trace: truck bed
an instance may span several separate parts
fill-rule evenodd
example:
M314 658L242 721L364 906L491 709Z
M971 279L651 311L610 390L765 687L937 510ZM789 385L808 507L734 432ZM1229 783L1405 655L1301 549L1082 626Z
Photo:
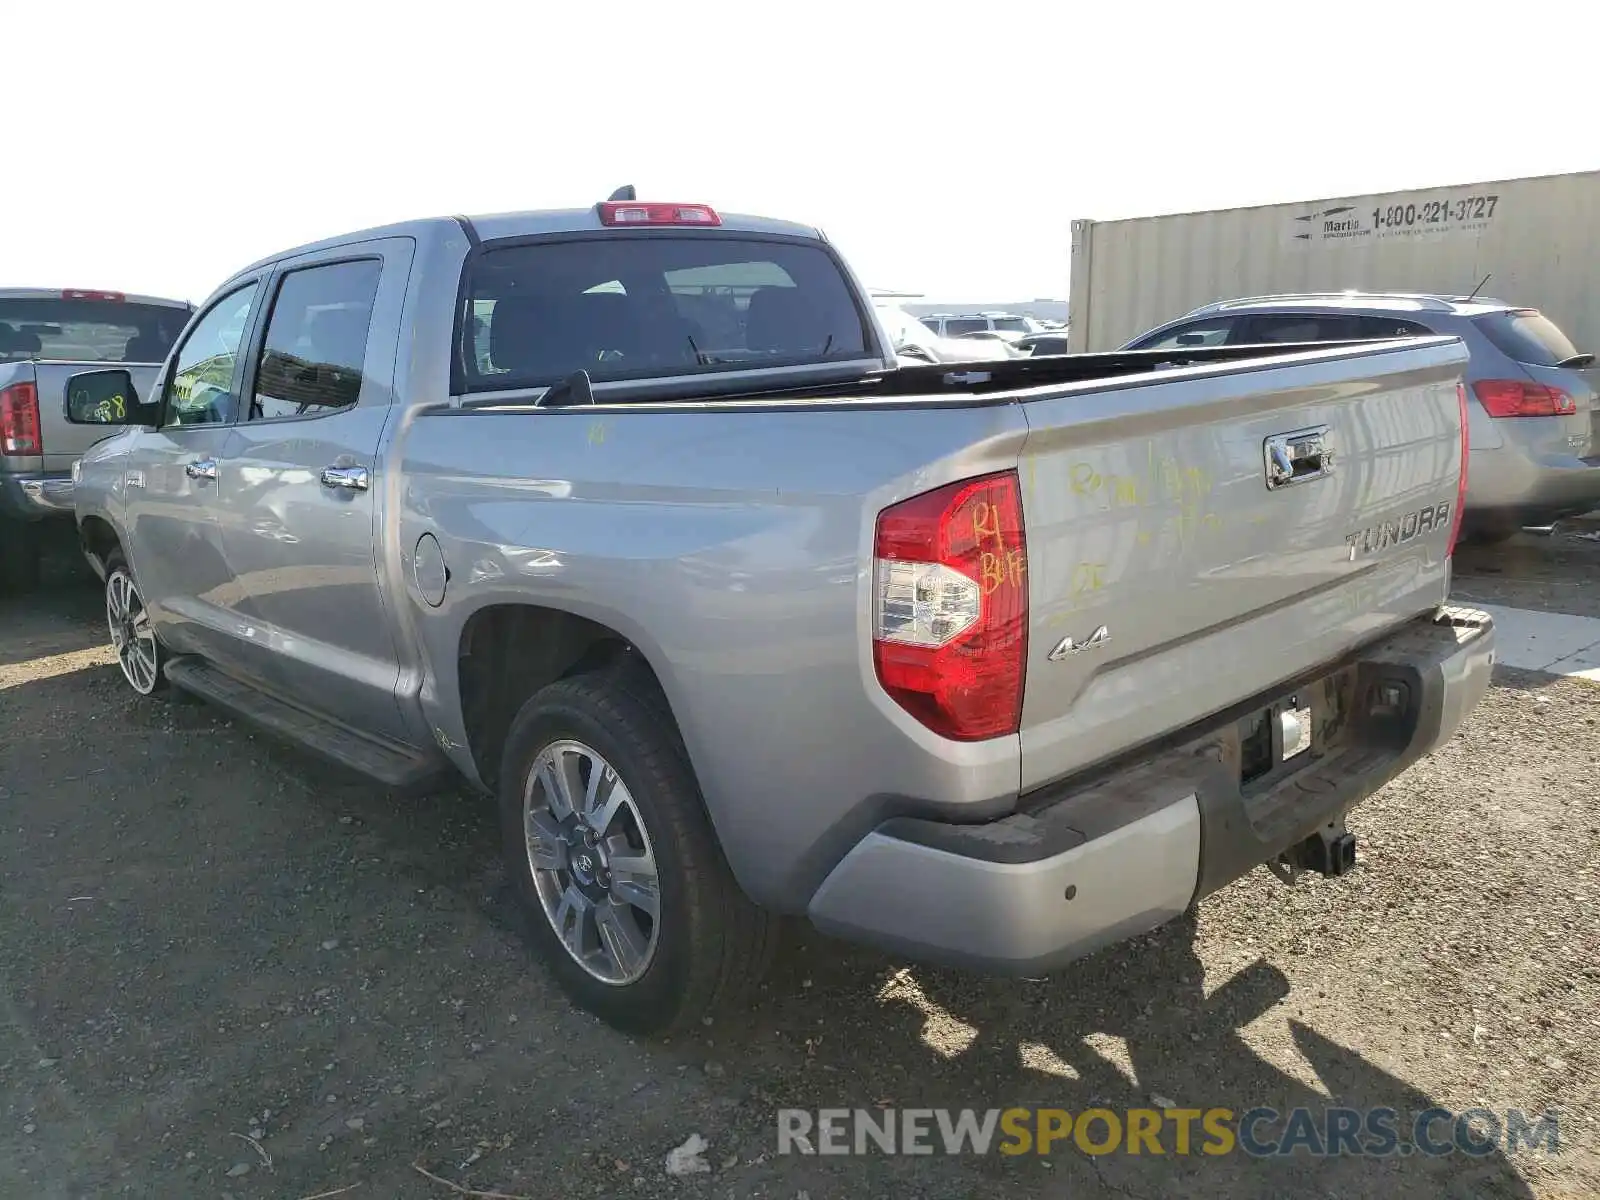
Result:
M389 515L402 548L431 532L459 572L463 601L420 626L419 689L452 695L465 625L485 607L542 601L622 633L649 661L671 702L730 864L749 895L768 906L798 912L840 856L886 818L904 815L982 822L1018 809L1027 796L1331 662L1445 601L1462 451L1457 388L1466 354L1457 340L1432 338L1262 356L1261 348L934 366L780 392L638 398L616 391L590 406L533 407L511 395L438 405L417 415L390 448L405 463L406 489ZM914 720L877 682L872 651L874 526L885 507L953 481L1016 470L1025 522L1026 680L1019 732L969 743L940 737ZM1328 469L1275 490L1267 488L1267 440L1327 426ZM471 746L464 720L436 731L441 745Z

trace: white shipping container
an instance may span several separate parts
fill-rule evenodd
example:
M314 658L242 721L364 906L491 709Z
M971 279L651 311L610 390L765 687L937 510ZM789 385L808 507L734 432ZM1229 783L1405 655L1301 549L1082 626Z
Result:
M1111 221L1074 220L1072 228L1069 347L1075 352L1113 350L1140 334L1212 301L1275 293L1371 290L1467 295L1488 275L1479 295L1540 309L1559 325L1580 350L1600 353L1600 301L1594 281L1600 268L1600 170L1324 200Z

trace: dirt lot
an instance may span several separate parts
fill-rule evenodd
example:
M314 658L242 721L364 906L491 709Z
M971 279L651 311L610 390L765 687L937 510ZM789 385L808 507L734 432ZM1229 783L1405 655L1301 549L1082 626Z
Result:
M1051 982L996 981L913 967L797 933L756 1010L664 1047L626 1040L568 1007L529 959L497 862L487 804L463 793L404 800L341 778L191 703L135 704L102 647L98 592L66 563L44 595L0 609L0 1196L450 1198L451 1186L525 1196L848 1197L1571 1197L1600 1195L1600 687L1506 671L1461 736L1357 812L1364 855L1353 876L1286 889L1260 871L1202 904L1197 920L1099 955ZM1363 1160L1107 1157L778 1158L776 1107L1149 1105L1152 1094L1191 1107L1560 1108L1561 1153ZM1464 556L1460 594L1498 603L1594 612L1600 542L1558 536ZM697 1131L709 1141L710 1174L669 1179L665 1154Z

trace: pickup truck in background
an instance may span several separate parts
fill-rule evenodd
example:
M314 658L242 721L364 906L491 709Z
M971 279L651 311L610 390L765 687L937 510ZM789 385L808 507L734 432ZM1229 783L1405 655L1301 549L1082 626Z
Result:
M71 469L79 455L107 432L66 422L65 381L88 364L123 364L138 384L147 389L193 309L185 302L102 291L19 289L0 289L0 593L29 591L38 583L41 522L58 519L70 527L73 511Z
M639 203L627 192L590 208L405 223L297 248L241 270L205 302L150 389L117 368L73 378L71 419L126 428L82 456L76 500L82 547L104 580L108 621L123 675L140 695L174 684L395 788L422 788L451 771L498 797L506 854L540 955L575 1001L628 1031L664 1032L733 1001L761 976L783 916L918 959L1031 976L1163 923L1252 868L1341 875L1355 862L1346 812L1454 732L1487 688L1494 655L1490 618L1446 605L1463 488L1462 343L1442 336L1279 353L1263 346L1072 356L901 366L865 291L819 230L687 204Z

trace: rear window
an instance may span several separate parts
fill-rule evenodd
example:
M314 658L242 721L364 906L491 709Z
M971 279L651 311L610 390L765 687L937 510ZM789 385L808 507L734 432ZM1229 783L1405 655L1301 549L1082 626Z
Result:
M186 309L109 300L73 300L45 296L37 299L0 298L0 362L39 359L118 363L145 363L163 361L190 316Z
M597 382L839 361L862 357L868 343L864 320L836 261L820 245L736 237L611 236L488 248L468 266L467 390L549 385L581 369Z
M977 332L988 331L990 327L987 319L977 318L954 318L945 320L944 326L946 336L955 337Z
M1578 355L1579 351L1554 323L1537 310L1515 310L1507 312L1493 313L1476 319L1476 324L1492 344L1516 362L1539 366L1555 366Z
M1030 326L1025 318L1018 317L992 318L992 328L996 331L1026 333L1030 332Z

